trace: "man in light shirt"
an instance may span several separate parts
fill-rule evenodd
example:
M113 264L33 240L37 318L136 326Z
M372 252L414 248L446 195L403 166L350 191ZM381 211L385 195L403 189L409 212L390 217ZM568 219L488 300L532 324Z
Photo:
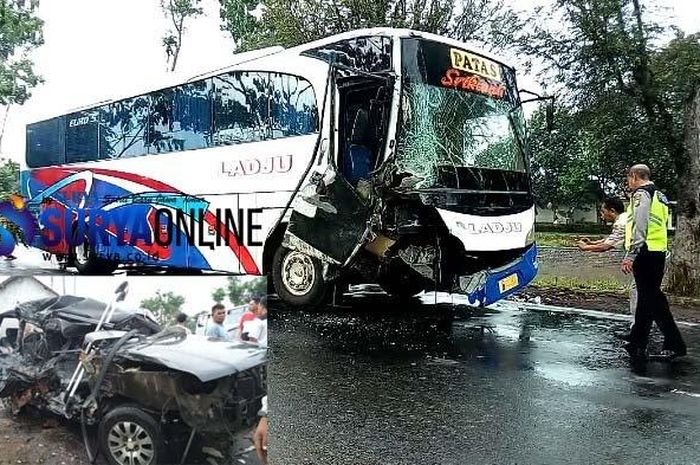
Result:
M577 244L580 250L597 253L620 249L624 249L625 235L625 229L627 222L628 216L623 203L619 198L606 198L601 206L600 213L601 219L607 222L613 222L612 232L604 239L593 241L587 238L580 240ZM630 286L630 313L634 316L637 303L637 290L633 279ZM629 336L625 334L618 336L624 340L628 340Z
M225 308L222 304L218 303L212 307L212 315L206 329L205 335L207 336L229 341L233 339L229 333L224 329L223 323L226 317L226 312Z
M625 233L625 228L627 220L627 214L623 203L620 199L614 198L606 198L601 206L600 213L601 219L607 222L613 222L612 233L605 238L597 241L592 241L588 238L584 238L577 243L580 250L594 252L604 252L615 249L621 249L624 247Z
M267 297L262 297L259 302L254 311L255 317L254 319L244 322L242 333L242 339L251 342L255 343L261 347L267 347Z

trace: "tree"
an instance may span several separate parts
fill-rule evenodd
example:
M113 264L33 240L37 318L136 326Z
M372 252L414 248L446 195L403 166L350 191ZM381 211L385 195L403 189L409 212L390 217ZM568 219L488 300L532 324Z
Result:
M688 100L686 124L686 150L688 154L688 160L687 169L682 172L679 181L679 191L686 193L679 200L679 214L672 254L671 265L668 270L667 285L675 294L696 296L700 295L700 163L700 85L697 85L693 97Z
M141 303L141 307L151 311L155 316L159 324L164 325L173 324L178 313L180 313L182 306L185 302L185 298L170 291L163 293L158 289L155 296L150 298L144 299Z
M225 289L223 288L216 288L212 293L212 299L217 303L222 303L226 297L227 294Z
M262 277L250 278L229 277L226 290L227 291L230 302L235 305L241 305L247 303L249 298L256 295L261 296L265 295L267 290L267 283L266 278Z
M186 28L185 23L188 19L197 17L203 14L203 9L198 6L202 0L161 0L161 7L167 17L172 23L173 28L168 30L162 40L162 44L165 48L168 64L172 63L170 69L171 71L175 71L180 53L182 44L183 35Z
M33 62L28 58L31 51L43 43L42 30L43 22L35 16L35 10L38 5L38 0L0 0L0 105L5 107L4 115L0 128L0 145L3 138L8 112L12 104L23 104L30 96L30 90L41 82L41 78L33 72Z
M360 0L264 0L260 2L248 0L220 0L223 28L231 33L240 50L249 50L273 45L292 46L349 30L371 27L388 27L409 28L436 33L459 39L487 39L490 45L497 46L510 39L519 26L516 15L507 7L505 0L425 0L414 2L403 0L382 0L373 2ZM259 20L250 13L261 3L263 12Z
M515 40L522 55L541 60L545 65L544 79L562 95L560 101L575 115L581 134L585 135L585 147L613 176L611 183L613 189L622 187L626 167L634 163L645 162L651 166L655 179L663 190L679 200L679 224L683 223L694 232L686 237L695 244L700 243L700 231L693 219L693 189L682 189L677 181L679 175L687 176L691 174L692 156L685 142L688 126L682 102L686 102L699 80L700 47L698 37L678 34L675 40L662 49L655 47L662 27L648 20L646 6L639 0L556 0L554 8L538 10L531 20L532 25ZM671 284L673 293L686 294L692 289L700 290L700 281L683 285L674 280ZM680 266L673 255L670 274L680 277L682 273L673 269ZM699 183L698 177L689 183Z
M0 159L0 200L4 200L11 194L17 194L19 191L19 164L11 160L6 160Z
M29 57L29 53L35 48L43 43L42 30L43 22L34 15L39 1L13 0L0 0L0 105L22 104L30 97L30 89L42 81L33 71L33 64Z
M587 136L580 128L574 114L563 108L555 113L554 123L557 130L550 132L547 128L543 110L535 112L530 120L531 162L533 185L538 206L551 209L554 213L556 219L560 216L562 207L569 207L561 216L570 217L577 206L594 204L603 197L604 186L608 183L606 177L594 174L603 171L597 168L600 163L593 150L586 146Z

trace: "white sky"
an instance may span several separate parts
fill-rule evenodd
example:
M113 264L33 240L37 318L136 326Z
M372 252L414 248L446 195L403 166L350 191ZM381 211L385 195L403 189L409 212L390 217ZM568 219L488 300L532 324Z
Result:
M25 124L67 112L71 109L115 97L132 95L184 80L199 73L220 68L230 63L233 50L233 42L228 34L220 30L218 0L202 0L206 15L191 22L185 38L176 76L167 72L164 50L160 43L168 25L157 0L43 0L38 14L45 20L45 44L34 53L36 71L45 78L45 83L34 89L32 98L23 106L11 108L0 152L4 157L19 161L24 158ZM688 33L700 31L700 2L696 0L658 0L659 4L666 7L672 22ZM539 89L531 76L519 75L518 80L522 88ZM522 10L551 0L522 0L517 4ZM0 109L0 119L4 116L4 109Z
M125 279L129 284L129 290L124 305L128 308L137 308L143 299L155 296L158 289L163 293L170 291L186 298L182 309L187 314L194 315L204 311L209 311L214 303L211 297L212 292L219 287L226 287L226 276L209 276L191 276L187 277L169 276L74 276L34 276L39 280L53 289L60 294L69 294L92 298L105 302L109 302L113 296L115 288ZM223 303L229 307L234 307L227 300ZM0 283L9 277L2 275Z

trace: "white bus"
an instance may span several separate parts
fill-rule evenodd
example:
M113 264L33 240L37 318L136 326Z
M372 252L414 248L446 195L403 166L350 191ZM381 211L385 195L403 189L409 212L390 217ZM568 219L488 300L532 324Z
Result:
M451 39L411 30L379 28L349 32L289 49L279 47L243 54L232 67L175 86L108 103L27 125L26 169L21 174L22 193L39 221L41 231L32 244L62 257L84 274L107 273L124 264L271 276L278 295L290 305L312 305L323 301L334 283L377 282L389 293L404 297L431 290L464 293L477 304L490 304L527 284L536 275L535 212L528 166L528 152L522 108L513 69L491 55Z

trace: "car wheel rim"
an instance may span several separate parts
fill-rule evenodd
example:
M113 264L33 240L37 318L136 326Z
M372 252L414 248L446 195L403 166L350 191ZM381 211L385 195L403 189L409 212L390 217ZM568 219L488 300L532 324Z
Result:
M291 251L285 257L282 264L282 280L285 287L292 295L301 296L308 294L312 288L315 282L315 268L311 258L307 255L297 251Z
M110 453L114 460L121 465L150 465L154 463L155 454L153 440L148 432L142 427L135 422L122 421L114 424L110 430L108 436L108 445Z

